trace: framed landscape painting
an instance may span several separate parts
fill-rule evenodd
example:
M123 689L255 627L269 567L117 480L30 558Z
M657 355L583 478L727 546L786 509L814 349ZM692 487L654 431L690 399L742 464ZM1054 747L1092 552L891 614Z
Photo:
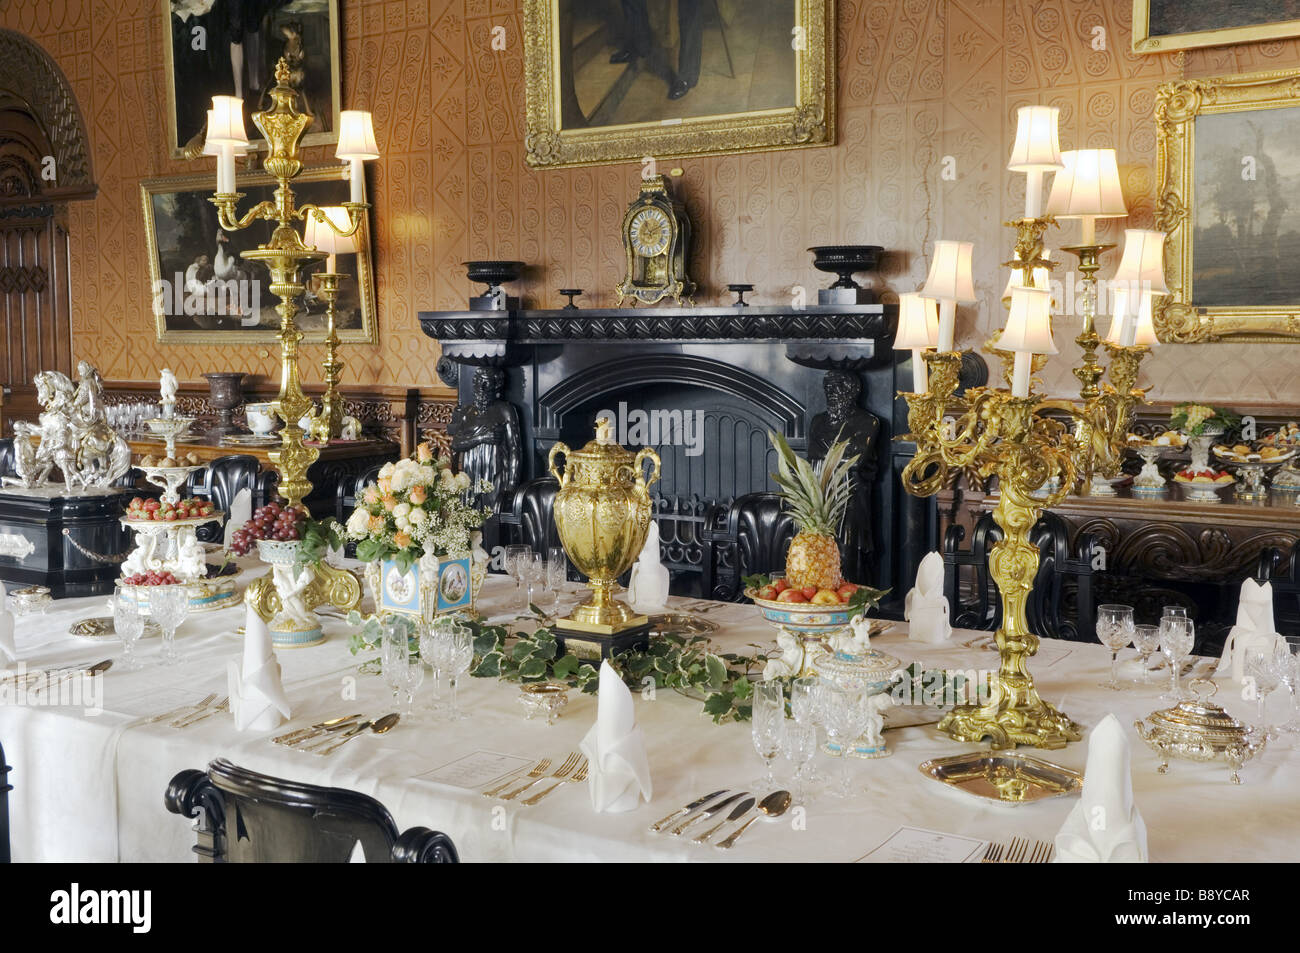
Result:
M1300 36L1300 0L1134 0L1132 48L1137 52L1148 53L1276 39Z
M336 142L340 107L339 0L157 0L164 23L164 53L167 83L169 144L174 158L199 156L206 133L206 113L215 94L242 97L250 140L260 134L250 121L252 113L270 107L269 89L275 85L274 68L282 56L288 60L291 84L299 91L298 108L312 117L302 144L313 145Z
M281 318L275 309L280 300L269 291L270 273L262 262L242 260L239 254L269 240L274 223L260 221L241 231L227 232L220 228L216 209L210 202L215 182L210 174L146 180L141 184L154 312L158 341L190 344L275 343ZM364 221L357 233L358 253L338 256L336 271L349 276L342 281L336 305L336 327L343 343L374 343L378 341L368 221ZM338 206L349 199L349 181L339 165L307 169L292 181L298 205ZM308 343L321 343L325 334L325 303L314 291L311 274L325 269L324 261L305 266L301 276L307 290L299 299L300 310L296 320ZM273 196L276 181L263 171L239 174L236 187L244 196L241 211Z
M1203 341L1236 334L1268 339L1300 338L1300 272L1294 266L1300 251L1300 204L1293 200L1300 182L1300 69L1162 84L1157 92L1158 166L1159 185L1155 227L1166 232L1166 279L1172 294L1158 300L1154 316L1162 340Z
M831 144L834 140L834 18L831 0L524 0L527 118L526 159L533 166L560 166Z

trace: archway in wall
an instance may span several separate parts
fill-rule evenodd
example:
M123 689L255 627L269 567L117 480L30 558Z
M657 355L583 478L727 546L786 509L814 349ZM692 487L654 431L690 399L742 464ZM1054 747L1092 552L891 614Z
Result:
M0 437L9 434L11 419L35 416L36 408L31 382L38 370L50 369L71 372L72 358L69 256L66 203L95 196L85 123L67 79L44 50L24 35L0 28Z

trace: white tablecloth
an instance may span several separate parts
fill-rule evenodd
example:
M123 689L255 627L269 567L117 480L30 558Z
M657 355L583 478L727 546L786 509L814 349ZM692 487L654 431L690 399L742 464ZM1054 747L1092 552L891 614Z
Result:
M637 716L647 738L655 801L623 816L593 814L584 784L567 784L533 808L487 800L475 791L438 783L421 776L473 751L485 750L558 763L577 746L595 718L595 697L572 695L568 711L552 726L524 719L513 683L465 678L460 692L469 720L404 722L385 735L358 737L327 759L271 744L270 736L326 718L360 711L372 717L395 707L380 677L357 675L358 660L347 651L347 623L330 617L324 646L278 652L295 718L289 725L268 733L236 733L231 716L221 713L183 731L142 720L214 691L225 695L225 663L240 654L242 608L194 616L182 626L177 643L183 662L169 669L156 663L157 639L137 643L147 667L132 673L115 666L104 678L104 713L92 716L72 707L0 705L0 741L13 768L10 810L15 861L185 861L193 859L191 822L165 811L162 795L174 774L220 757L272 775L366 792L388 806L401 830L418 824L449 833L465 861L726 860L853 861L906 825L1006 842L1011 836L1048 840L1075 801L1065 798L1016 807L985 803L924 778L916 768L923 760L970 750L927 726L888 731L893 756L852 766L868 792L847 803L823 795L780 821L759 822L732 851L724 852L646 832L650 823L709 790L742 787L761 772L747 724L714 725L696 700L661 691L652 701L637 696ZM1230 785L1225 767L1175 762L1164 777L1156 773L1156 758L1133 733L1133 787L1147 825L1152 861L1294 860L1300 841L1300 759L1286 739L1245 767L1242 786ZM1157 708L1164 681L1148 690L1109 692L1096 687L1106 676L1110 656L1101 646L1048 641L1031 667L1042 695L1088 727L1112 710L1125 725ZM21 657L32 668L91 663L121 654L116 641L93 643L67 634L77 619L105 614L101 598L57 602L46 614L21 619L16 639ZM994 653L960 645L976 634L959 632L948 646L910 644L902 624L876 644L904 661L966 669L993 667ZM716 640L725 649L772 644L771 633L748 605L721 606L706 615L724 627ZM508 580L490 577L479 607L501 613L510 594ZM1083 770L1087 740L1040 756ZM1235 715L1253 721L1254 707L1221 681L1220 698ZM1280 721L1287 701L1272 698L1271 713ZM822 773L838 765L819 755Z

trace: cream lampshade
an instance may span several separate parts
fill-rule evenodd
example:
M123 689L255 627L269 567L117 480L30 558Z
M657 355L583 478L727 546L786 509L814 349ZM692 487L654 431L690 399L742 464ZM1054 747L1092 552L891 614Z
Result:
M220 144L216 143L209 137L205 141L201 154L207 156L220 156ZM235 154L238 156L245 156L249 151L249 145L246 140L244 143L235 143ZM212 130L214 110L210 108L207 112L207 129Z
M1131 337L1127 345L1158 346L1160 342L1154 328L1153 315L1154 294L1146 291L1139 292L1136 318L1132 315L1129 304L1131 298L1129 289L1125 287L1118 287L1113 290L1114 313L1109 331L1105 339L1109 344L1122 345L1126 335Z
M937 306L935 302L914 292L899 294L899 320L893 348L901 350L910 349L912 356L913 389L916 394L928 392L928 374L923 354L924 349L935 347L939 338Z
M336 256L342 254L351 254L357 251L355 234L347 236L340 235L335 230L347 231L351 226L347 210L340 206L329 206L321 208L334 227L319 221L313 213L308 215L304 231L304 244L328 254L326 271L332 274L335 270Z
M1042 210L1042 178L1044 173L1061 169L1063 165L1059 144L1059 108L1047 106L1025 106L1017 109L1017 133L1007 168L1011 171L1022 171L1027 173L1025 205L1025 218L1039 218Z
M1163 256L1166 233L1160 231L1136 229L1126 229L1123 256L1112 282L1135 284L1156 294L1170 294L1165 282Z
M939 326L938 349L942 351L953 351L955 326L955 306L959 303L969 304L977 301L973 285L972 270L973 242L941 240L935 242L932 262L926 282L920 293L923 297L939 301Z
M1013 397L1028 398L1030 372L1033 354L1058 354L1051 332L1050 309L1051 296L1049 291L1033 288L1015 288L1012 292L1010 310L1006 325L996 345L997 349L1015 352L1012 389Z
M364 184L363 161L378 159L379 153L374 134L371 112L358 110L343 110L340 114L339 136L336 157L350 163L350 200L355 203L364 202Z
M204 153L218 155L217 174L217 194L230 194L235 192L235 154L247 154L249 143L244 127L243 103L240 98L231 96L213 96L212 109L208 111L208 122Z
M1095 219L1099 217L1123 217L1127 215L1120 183L1115 151L1111 149L1073 150L1062 153L1064 168L1055 175L1046 208L1046 214L1059 218L1081 218L1083 227L1081 245L1095 244Z

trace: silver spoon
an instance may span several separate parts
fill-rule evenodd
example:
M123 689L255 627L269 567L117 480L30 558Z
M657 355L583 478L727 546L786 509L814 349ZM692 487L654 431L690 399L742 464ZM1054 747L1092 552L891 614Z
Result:
M760 813L756 814L725 839L715 846L722 849L728 849L733 846L740 836L761 816L775 818L785 814L792 802L792 797L789 791L782 790L771 793L760 802L758 809Z
M692 840L696 844L703 844L715 833L726 824L737 821L754 808L756 798L750 797L740 802L725 819Z
M363 723L354 730L349 730L343 738L323 748L314 749L314 753L321 755L327 755L336 750L368 727L374 734L381 734L385 733L397 724L400 719L400 715L396 713L390 713L378 719L372 723L368 722Z

